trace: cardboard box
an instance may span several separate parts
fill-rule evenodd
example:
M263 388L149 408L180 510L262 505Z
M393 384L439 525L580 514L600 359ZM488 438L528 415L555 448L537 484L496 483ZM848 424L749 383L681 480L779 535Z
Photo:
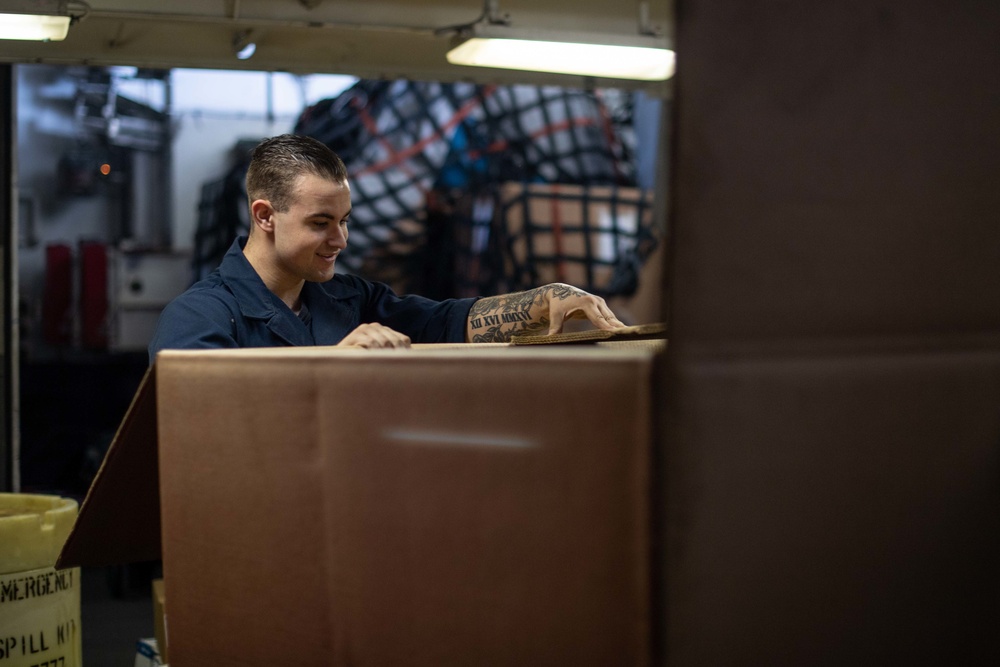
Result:
M152 583L151 588L153 608L154 628L154 635L160 661L164 663L169 662L169 658L166 629L167 625L165 606L165 593L163 579L155 579Z
M684 63L671 100L671 345L663 381L669 389L662 470L667 574L661 630L671 665L1000 665L1000 315L999 134L1000 98L986 93L1000 59L994 36L1000 4L968 3L960 20L946 19L934 3L886 2L870 13L839 3L784 5L762 3L741 11L723 0L691 0L677 13L676 44ZM833 65L825 45L841 43L849 34L872 46L853 50L849 65ZM960 45L933 58L915 59L932 32L941 43ZM947 82L935 95L927 95L928 81Z
M657 340L649 348L473 346L463 350L360 351L325 348L163 352L143 385L80 515L115 513L118 535L108 521L79 522L60 563L107 561L120 543L135 553L119 483L150 463L123 470L119 462L155 457L155 439L135 439L139 417L158 420L160 499L171 665L384 664L433 665L505 664L642 665L649 663L651 377ZM159 414L147 411L154 391Z

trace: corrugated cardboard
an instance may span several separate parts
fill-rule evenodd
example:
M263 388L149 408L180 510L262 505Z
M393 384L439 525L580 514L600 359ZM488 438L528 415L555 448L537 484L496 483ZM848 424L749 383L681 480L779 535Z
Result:
M103 566L115 564L158 560L161 554L160 539L157 443L157 422L155 372L151 367L144 377L80 509L78 519L57 561L57 568L81 566Z
M629 341L662 340L665 347L666 331L666 325L662 323L651 323L639 325L628 326L610 330L602 329L592 329L554 334L524 334L511 336L511 345L541 345L587 343L602 341L624 342Z
M895 0L877 3L734 3L723 0L688 0L677 9L677 52L682 55L672 98L671 339L664 376L669 395L661 479L665 479L666 557L661 652L665 665L1000 665L1000 313L999 97L994 92L1000 52L995 46L1000 4L970 2L949 13L936 3ZM930 58L919 57L932 33L940 47Z
M996 635L997 565L1000 560L1000 486L996 477L1000 421L1000 353L953 351L947 353L744 359L725 363L713 359L685 365L672 388L685 401L676 409L664 477L675 552L668 573L671 628L666 650L693 664L756 664L856 664L860 655L876 664L987 664L983 641Z
M165 664L169 664L169 658L166 629L167 623L165 608L165 596L164 583L162 579L156 579L152 581L151 590L153 608L154 628L154 635L159 656L161 663Z
M164 572L172 665L503 664L648 664L650 613L650 388L653 354L648 350L601 348L471 348L464 350L365 351L316 348L160 353L156 367ZM97 509L103 487L118 484L115 463L125 457L111 452L87 504ZM79 553L80 544L107 554L80 527L63 557L68 562L90 557ZM154 449L154 441L119 438L112 449ZM150 396L149 377L141 394Z

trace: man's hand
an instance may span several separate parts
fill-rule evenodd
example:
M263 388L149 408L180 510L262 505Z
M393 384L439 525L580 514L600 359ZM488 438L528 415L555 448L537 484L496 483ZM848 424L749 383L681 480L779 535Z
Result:
M596 327L600 329L611 329L620 328L625 326L608 307L604 299L569 285L558 283L539 288L548 291L549 317L549 324L548 335L560 333L566 319L587 319Z
M341 341L337 346L347 346L360 347L368 349L391 348L408 348L412 345L409 337L379 323L366 323L359 326Z
M512 336L520 334L551 335L562 331L566 319L587 319L600 329L613 329L625 326L608 307L604 299L563 283L554 283L527 291L480 299L473 306L470 312L467 327L467 341L472 342L509 342Z

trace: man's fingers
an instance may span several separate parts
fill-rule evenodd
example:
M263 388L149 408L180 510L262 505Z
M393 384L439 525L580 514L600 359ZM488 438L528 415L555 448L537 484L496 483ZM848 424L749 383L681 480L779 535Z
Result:
M411 342L409 337L377 323L367 323L359 326L344 339L341 344L361 347L368 349L401 348L406 348L410 347Z
M596 302L592 308L588 308L586 315L595 326L601 329L611 329L620 328L625 326L614 314L603 299L595 297Z
M572 312L568 315L562 311L556 310L551 313L551 318L548 335L556 334L561 332L563 327L564 321L567 317L572 317Z
M604 314L599 314L590 319L591 321L597 328L610 330L624 326L613 314L606 315Z
M410 346L410 339L406 336L386 327L380 326L370 332L371 336L371 348L405 348Z
M550 314L551 320L548 335L560 333L566 320L577 319L586 319L597 328L608 330L619 328L626 326L610 309L603 298L584 293L573 299L562 302L562 308L553 308Z
M606 305L603 309L602 319L603 325L598 325L602 328L606 328L610 329L619 328L626 326L623 322L622 323Z

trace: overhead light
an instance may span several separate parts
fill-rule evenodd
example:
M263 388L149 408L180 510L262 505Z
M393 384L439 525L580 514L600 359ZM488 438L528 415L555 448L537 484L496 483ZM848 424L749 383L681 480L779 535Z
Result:
M66 38L71 18L67 17L21 14L12 14L0 13L0 39L15 40L60 41Z
M66 38L70 26L73 22L82 18L89 10L87 3L77 0L70 2L66 0L6 0L0 4L0 39L15 40L60 41Z
M608 36L515 30L507 27L485 24L471 26L471 35L462 40L446 54L447 59L451 64L580 75L585 76L652 81L667 80L675 73L675 53L667 47L666 39L646 35L626 36Z
M247 60L254 55L256 48L256 44L253 40L254 31L251 29L236 32L233 39L233 49L237 59L242 60Z
M237 59L242 60L246 60L252 57L255 52L256 48L256 44L253 42L249 42L244 46L236 51L236 55Z

